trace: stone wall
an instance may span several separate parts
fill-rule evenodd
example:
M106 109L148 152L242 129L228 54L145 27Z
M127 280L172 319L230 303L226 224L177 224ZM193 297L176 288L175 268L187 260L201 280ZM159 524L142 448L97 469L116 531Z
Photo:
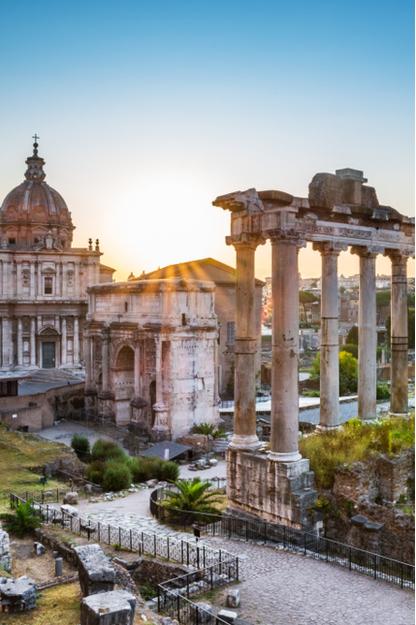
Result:
M323 495L329 500L325 514L325 526L326 536L368 551L376 552L391 558L410 563L414 562L414 535L415 527L413 514L406 513L398 503L401 498L411 500L414 495L410 492L413 488L410 482L414 473L414 450L410 449L393 458L381 455L366 463L360 462L348 467L339 468L336 474L332 491Z
M0 422L15 430L28 427L28 431L37 431L47 427L51 427L56 419L67 418L78 419L83 415L84 405L84 383L52 389L42 393L12 397L0 398ZM13 414L17 414L17 418L12 418Z
M142 558L139 564L132 574L133 579L140 585L143 584L148 584L152 586L155 586L170 579L184 575L189 572L186 568L165 562L160 562L150 559Z

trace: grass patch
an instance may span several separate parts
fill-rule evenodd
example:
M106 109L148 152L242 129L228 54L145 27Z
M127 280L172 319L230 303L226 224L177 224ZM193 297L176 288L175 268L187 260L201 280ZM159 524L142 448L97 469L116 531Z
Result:
M374 453L384 453L391 457L398 454L403 450L414 446L414 415L409 420L395 417L381 420L375 423L367 424L358 419L353 419L348 422L339 430L316 433L300 441L300 450L303 457L309 458L311 468L314 472L317 487L323 489L330 489L333 485L336 469L343 465L350 465L355 462L368 460Z
M0 618L1 625L50 625L53 623L59 623L59 625L78 625L80 621L80 603L81 597L80 588L78 583L71 583L62 585L42 591L39 596L36 608L27 612L12 614L2 614Z
M39 492L63 486L62 482L52 479L48 480L46 487L39 483L41 472L40 467L68 453L68 448L61 444L47 441L26 433L8 431L5 427L0 425L0 511L8 510L8 492L24 493L26 490L32 492Z

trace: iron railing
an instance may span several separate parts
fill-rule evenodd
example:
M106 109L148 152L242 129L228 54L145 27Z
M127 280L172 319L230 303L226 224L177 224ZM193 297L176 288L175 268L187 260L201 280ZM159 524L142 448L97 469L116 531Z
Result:
M341 566L347 569L371 576L375 579L387 581L401 587L415 589L415 568L412 564L393 559L377 553L371 552L310 532L255 519L251 520L239 518L230 514L220 515L177 510L169 510L163 505L167 492L171 491L172 487L157 489L151 493L150 502L150 510L155 517L164 522L172 522L176 525L188 527L194 523L198 524L201 533L212 536L243 539L247 541L260 541L271 544L276 544L288 550Z

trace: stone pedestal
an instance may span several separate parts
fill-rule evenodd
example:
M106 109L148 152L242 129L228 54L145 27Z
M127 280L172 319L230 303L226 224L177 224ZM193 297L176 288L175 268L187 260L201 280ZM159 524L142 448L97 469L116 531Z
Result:
M10 547L10 543L9 534L4 530L0 529L0 566L6 571L10 573L11 572L12 560Z
M129 592L122 590L114 590L114 591L98 593L84 598L81 604L81 625L133 625L136 602L136 598Z
M276 523L299 529L304 528L312 529L314 522L311 510L316 498L316 492L314 488L314 474L309 469L309 460L303 459L292 462L277 462L268 458L265 454L259 452L236 450L229 448L227 452L227 493L230 511L243 515L250 515L271 523Z
M168 424L168 408L163 402L159 402L154 404L153 408L155 412L155 421L151 431L151 436L152 440L156 442L166 440L171 440L171 435L170 430Z
M102 391L97 395L98 403L98 415L102 420L114 422L115 421L114 400L114 394L109 391Z

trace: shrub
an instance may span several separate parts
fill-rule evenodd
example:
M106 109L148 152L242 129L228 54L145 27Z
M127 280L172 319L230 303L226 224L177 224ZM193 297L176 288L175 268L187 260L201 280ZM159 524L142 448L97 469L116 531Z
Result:
M103 475L103 488L107 491L119 491L130 487L132 480L132 476L127 463L113 461L106 463Z
M102 460L97 460L88 465L86 472L86 476L87 480L96 484L101 485L103 481L103 476L105 468L105 464Z
M355 392L357 391L358 377L358 360L352 354L347 351L340 351L339 356L339 385L340 395L344 395ZM317 355L312 363L311 370L311 380L316 380L320 378L320 354Z
M155 466L155 473L154 477L161 481L175 482L179 476L179 469L178 465L174 462L170 461L159 461Z
M143 482L152 479L157 479L163 481L168 481L173 482L177 480L179 476L179 466L174 462L161 460L157 458L135 457L137 458L129 458L128 465L134 482Z
M377 385L377 400L382 400L391 398L390 397L390 390L388 384L384 383L380 383L378 384Z
M14 514L8 513L0 515L6 530L18 537L22 537L32 532L40 526L41 522L39 517L33 509L30 501L23 503L18 503Z
M89 456L90 450L90 444L88 439L86 436L78 434L74 434L71 441L71 446L80 460L87 460Z
M356 358L358 358L358 345L353 343L347 343L342 346L342 350L351 354Z
M125 453L115 442L108 440L102 439L98 439L94 444L91 451L91 456L94 461L99 460L104 461L111 460L124 461L128 458Z

